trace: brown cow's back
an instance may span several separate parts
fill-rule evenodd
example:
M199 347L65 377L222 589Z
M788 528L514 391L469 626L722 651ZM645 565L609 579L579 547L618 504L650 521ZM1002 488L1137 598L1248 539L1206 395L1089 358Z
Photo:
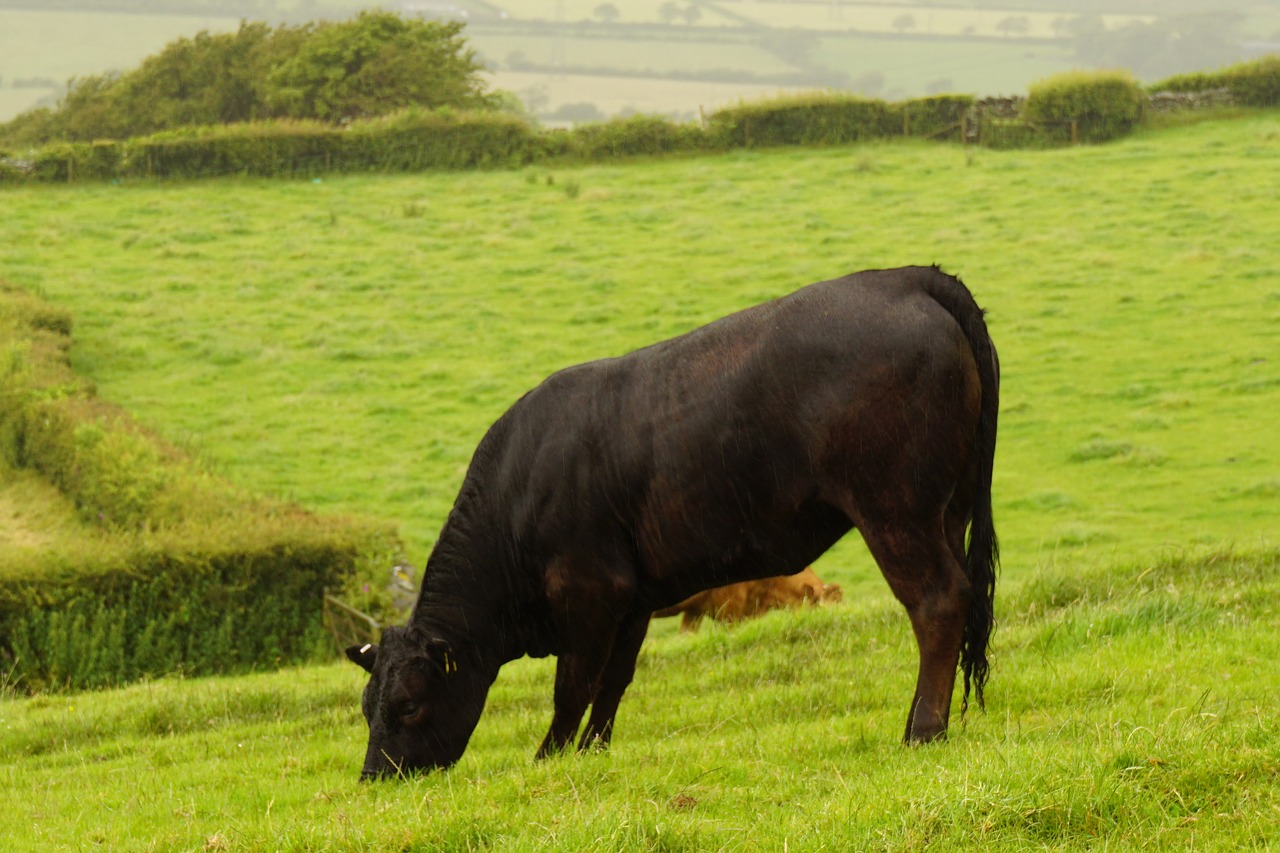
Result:
M839 584L824 584L810 567L794 575L773 577L731 584L703 591L672 607L655 612L654 617L667 617L683 614L681 632L696 631L703 617L708 616L718 621L733 622L762 615L769 610L839 601L843 598Z

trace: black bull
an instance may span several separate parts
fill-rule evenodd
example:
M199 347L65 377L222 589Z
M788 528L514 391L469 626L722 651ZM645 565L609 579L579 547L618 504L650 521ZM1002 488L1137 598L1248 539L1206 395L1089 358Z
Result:
M346 654L372 674L362 699L371 734L362 772L367 777L452 765L462 755L501 665L523 655L557 655L553 718L539 757L572 743L588 705L592 710L578 747L608 743L619 702L631 679L651 613L714 585L801 571L855 526L910 619L920 651L917 687L907 716L906 741L926 742L946 734L958 663L964 675L964 705L972 684L981 703L986 677L997 555L990 496L998 407L998 363L981 311L961 282L934 267L864 272L817 284L621 357L604 359L558 371L515 403L483 437L425 569L421 592L407 627L386 629L380 646L351 647Z

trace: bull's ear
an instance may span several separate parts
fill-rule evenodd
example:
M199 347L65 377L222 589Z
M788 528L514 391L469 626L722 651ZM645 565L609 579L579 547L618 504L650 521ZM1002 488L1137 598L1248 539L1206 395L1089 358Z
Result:
M437 638L433 638L428 643L425 650L429 659L435 664L447 675L459 672L458 657L447 641Z
M345 651L346 656L353 662L357 664L371 674L377 659L378 650L378 646L373 644L351 645Z

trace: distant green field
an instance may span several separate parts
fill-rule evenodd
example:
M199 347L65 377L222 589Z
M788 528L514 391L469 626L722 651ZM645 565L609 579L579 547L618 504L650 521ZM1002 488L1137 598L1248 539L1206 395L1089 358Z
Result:
M603 113L610 116L625 112L635 112L676 116L683 120L697 120L701 114L745 101L756 101L806 89L765 83L744 84L646 78L582 75L541 72L500 71L489 75L492 87L514 92L527 102L541 104L544 113L566 104L592 103Z
M883 4L843 4L812 2L751 2L732 7L747 17L767 27L795 27L808 30L835 31L852 30L883 33L900 32L950 36L1003 37L1015 35L1021 38L1050 39L1057 37L1053 27L1055 21L1072 13L1066 12L1015 11L996 5L991 8L966 8L918 6L908 7ZM1103 24L1110 29L1116 29L1137 21L1152 20L1150 15L1104 15ZM1026 28L1008 29L1011 18L1021 19Z
M1075 13L1067 11L1016 10L1000 4L963 8L947 4L931 5L907 2L881 3L755 1L696 4L700 14L688 25L707 27L755 25L784 29L791 28L818 31L855 31L877 33L909 32L933 35L995 37L1014 35L1024 38L1048 39L1057 37L1052 22ZM596 11L602 4L596 0L506 0L496 4L514 19L569 22L599 20ZM667 0L631 0L613 4L619 13L618 24L654 23L663 21L662 11ZM1154 16L1133 14L1106 14L1102 22L1112 30L1136 21L1148 21ZM1011 34L1003 25L1011 16L1025 19L1026 29ZM677 16L672 22L684 24L686 19ZM675 3L678 11L690 4Z
M823 65L848 74L855 83L867 75L882 75L885 89L877 95L893 99L903 99L940 91L972 94L979 97L1006 94L1025 94L1034 81L1078 67L1068 49L1055 45L1028 46L1024 44L1009 44L955 41L925 41L903 38L856 36L828 36L819 40L812 59Z
M635 72L647 71L693 73L726 69L761 75L793 71L794 67L753 44L718 43L714 42L688 44L624 38L552 38L539 36L503 35L493 30L477 30L470 35L470 42L487 58L503 64L512 52L523 54L527 61L545 65L557 64L593 68L606 68Z
M864 83L874 74L883 80L883 91L870 93L895 99L919 96L936 89L979 95L1024 94L1032 82L1076 67L1069 50L1060 46L951 41L927 41L889 36L833 35L815 40L812 58L819 65L846 73L854 84ZM754 44L684 44L634 40L603 40L563 37L507 36L488 28L476 28L470 38L475 47L499 68L493 76L495 86L519 92L528 87L523 78L508 79L513 72L505 67L511 52L520 52L528 62L582 67L612 67L635 72L678 70L686 73L726 69L764 75L797 70ZM592 102L609 115L628 105L626 98L654 104L653 111L688 110L687 103L712 108L725 102L715 95L719 84L690 81L675 92L664 86L666 80L544 73L539 74L552 108L561 103ZM749 92L773 94L783 86L756 83Z

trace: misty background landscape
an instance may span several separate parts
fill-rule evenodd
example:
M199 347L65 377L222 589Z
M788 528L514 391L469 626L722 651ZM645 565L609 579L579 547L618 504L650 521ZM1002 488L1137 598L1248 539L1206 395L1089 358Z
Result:
M55 107L73 77L128 71L175 39L208 33L234 33L244 20L275 24L350 18L362 9L383 8L403 15L465 21L464 37L488 72L491 88L513 92L531 115L548 124L571 124L640 112L686 121L731 103L797 91L835 90L890 100L953 92L984 96L1024 93L1031 82L1071 69L1126 68L1143 82L1254 58L1280 49L1280 2L1184 0L1118 2L1015 0L988 3L814 0L529 0L402 0L390 3L331 0L0 0L0 122L39 106Z

